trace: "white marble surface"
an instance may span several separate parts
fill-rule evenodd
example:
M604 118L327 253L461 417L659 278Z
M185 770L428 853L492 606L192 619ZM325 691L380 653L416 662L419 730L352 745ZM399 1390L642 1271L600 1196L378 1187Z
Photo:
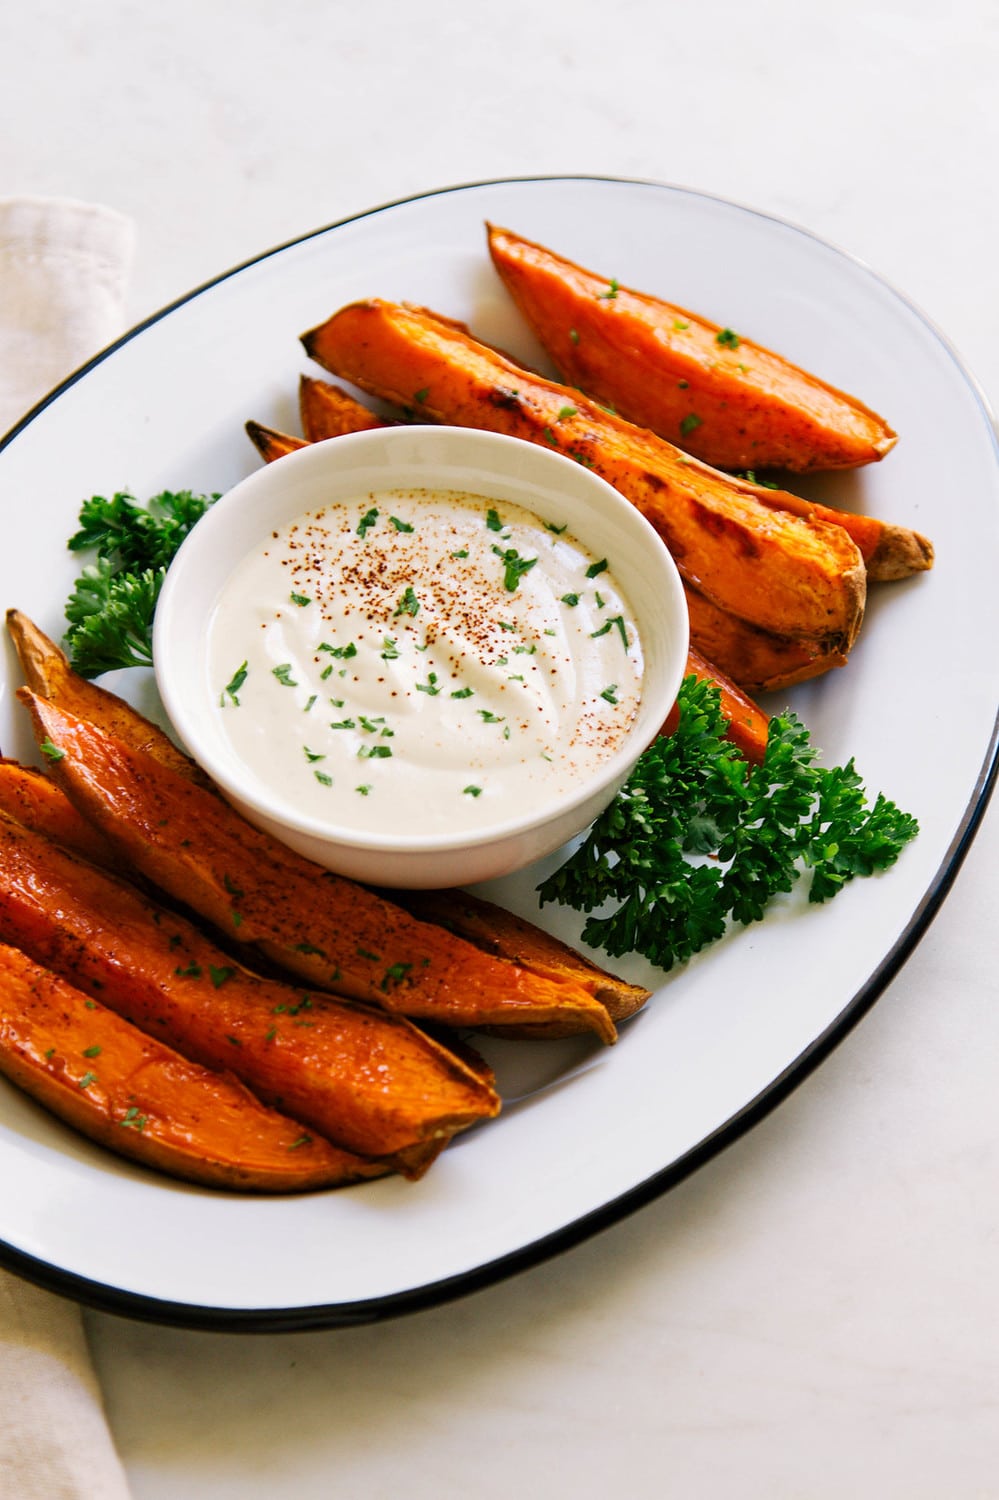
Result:
M551 1495L831 1500L999 1496L999 1280L996 1276L999 1004L994 947L999 831L993 811L928 936L867 1019L775 1114L673 1193L568 1254L467 1299L384 1325L301 1335L225 1336L177 1331L87 1315L113 1430L138 1500L323 1497ZM999 14L992 0L846 0L808 7L795 0L618 1L511 0L501 8L292 0L183 0L142 11L123 0L36 0L4 15L0 68L0 193L61 194L102 201L135 217L138 245L130 312L136 320L235 262L349 213L429 187L497 176L565 172L644 176L693 186L785 215L859 255L911 297L946 332L994 399L999 391L999 209L993 181L999 149Z

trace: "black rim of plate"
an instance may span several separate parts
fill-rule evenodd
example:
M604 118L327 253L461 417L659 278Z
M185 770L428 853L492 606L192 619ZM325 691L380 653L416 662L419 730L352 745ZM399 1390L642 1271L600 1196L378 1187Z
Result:
M789 1096L824 1060L868 1012L917 946L950 890L985 814L999 771L999 708L974 790L943 861L900 937L834 1021L751 1101L686 1154L626 1192L546 1236L464 1272L402 1292L351 1302L275 1308L228 1308L167 1301L94 1281L35 1258L0 1240L0 1264L41 1287L95 1309L138 1320L183 1328L227 1332L285 1332L358 1325L392 1318L449 1302L498 1282L565 1252L665 1194L741 1137ZM295 238L251 258L209 280L133 327L78 369L38 403L0 441L0 453L36 417L86 375L139 333L233 276L287 250L367 218L425 200L482 189L545 182L615 183L710 199L788 229L833 250L874 279L930 329L977 400L999 458L996 423L982 391L948 340L918 307L856 257L789 220L719 196L656 180L585 174L544 174L528 177L490 179L432 189L373 207Z

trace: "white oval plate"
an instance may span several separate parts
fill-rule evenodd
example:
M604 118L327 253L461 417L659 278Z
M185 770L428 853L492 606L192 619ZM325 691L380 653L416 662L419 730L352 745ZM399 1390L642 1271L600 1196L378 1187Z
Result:
M572 1044L488 1044L507 1102L499 1120L458 1140L418 1185L393 1178L344 1191L289 1199L247 1199L178 1185L115 1159L58 1124L12 1087L0 1085L0 1258L38 1283L117 1312L194 1326L268 1328L321 1326L380 1317L458 1295L565 1248L668 1188L775 1105L863 1014L913 947L948 888L992 788L999 698L999 469L995 435L983 399L945 341L906 300L860 264L796 227L730 203L654 183L569 177L479 184L425 195L331 227L232 271L140 327L68 381L11 433L0 451L0 496L5 522L0 603L22 609L58 638L76 563L64 549L83 497L127 487L143 499L163 488L226 489L258 465L242 426L248 417L295 432L297 376L310 368L297 338L347 300L372 295L415 301L469 322L480 336L539 366L545 362L488 264L482 221L494 220L632 286L658 293L775 348L884 413L901 437L888 459L857 474L811 478L801 491L915 527L933 537L938 559L933 573L874 589L861 641L847 669L787 695L830 765L854 755L872 796L879 788L920 819L922 833L887 876L855 883L827 908L791 899L763 924L738 932L670 977L650 976L659 992L608 1051ZM0 744L5 754L31 758L27 727L12 694L21 678L8 645L0 691ZM489 890L493 897L536 917L534 885L553 862ZM149 677L131 673L127 693L140 708L157 711ZM573 939L581 922L549 906L540 919Z

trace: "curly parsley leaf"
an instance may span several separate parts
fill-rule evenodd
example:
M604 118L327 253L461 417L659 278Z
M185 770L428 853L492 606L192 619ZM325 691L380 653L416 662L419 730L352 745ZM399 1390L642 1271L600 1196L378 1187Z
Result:
M166 570L186 536L218 496L206 496L187 491L163 491L142 507L128 491L116 492L111 499L95 495L81 504L77 530L68 541L70 551L96 553L96 561L86 567L76 581L65 610L69 628L65 639L72 666L85 677L93 677L121 667L151 665L151 632L154 609Z
M666 971L724 935L732 923L747 924L762 919L775 896L790 891L804 870L811 870L809 901L829 900L851 879L888 868L918 831L918 822L880 794L871 808L852 761L845 767L819 768L807 731L792 712L773 717L763 764L751 767L728 740L717 688L690 676L680 689L678 729L655 742L639 761L627 783L570 856L539 888L542 904L552 900L590 914L583 928L583 941L616 957L636 951Z

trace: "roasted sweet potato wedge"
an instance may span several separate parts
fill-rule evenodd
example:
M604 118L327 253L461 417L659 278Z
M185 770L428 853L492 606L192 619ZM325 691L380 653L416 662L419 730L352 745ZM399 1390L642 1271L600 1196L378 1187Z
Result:
M387 1167L338 1149L294 1121L264 1106L236 1079L193 1064L163 1042L144 1033L16 949L0 943L0 1072L65 1122L112 1151L170 1175L208 1186L259 1192L294 1192L337 1186L385 1174Z
M497 1113L500 1101L487 1081L402 1017L261 977L243 968L194 926L119 880L7 818L0 815L0 929L5 939L82 991L204 1067L232 1072L264 1102L281 1109L344 1150L380 1160L410 1175L418 1175L455 1132Z
M305 440L279 431L251 419L245 423L245 430L256 448L265 461L269 462L307 445Z
M299 385L299 407L303 433L307 441L319 441L353 432L378 428L393 424L377 415L340 388L302 374Z
M559 981L565 977L580 985L605 1006L615 1023L634 1015L649 999L650 991L610 974L549 933L513 913L467 891L453 890L411 890L386 893L422 920L442 925L485 952L511 961L524 968ZM538 1035L537 1031L524 1027L525 1035Z
M55 784L39 770L8 759L0 759L0 811L27 827L44 834L55 842L82 855L93 863L113 870L120 865L120 857L114 848L92 824L82 817Z
M698 653L750 695L779 690L807 681L846 664L848 654L831 643L789 638L753 627L722 609L690 585L685 585L685 594L689 615L691 639Z
M80 812L99 829L146 878L214 924L232 941L247 945L309 985L379 1005L390 1011L451 1025L558 1024L562 1035L591 1030L607 1043L615 1039L615 1027L604 1006L568 978L559 983L483 953L436 925L420 922L363 887L325 871L252 826L218 796L93 725L22 689L20 695L31 711L38 743L47 745L49 771Z
M111 734L209 788L213 785L207 776L165 732L109 690L80 676L72 667L64 652L23 612L12 608L7 610L6 623L29 688L40 696L98 724Z
M685 578L716 604L757 627L791 637L824 641L845 652L852 645L863 617L867 574L857 546L839 525L764 504L752 487L690 461L669 443L610 414L578 392L532 374L476 340L458 326L422 309L375 299L347 306L302 338L308 353L327 369L386 400L405 405L419 393L421 409L434 420L500 431L548 446L592 468L628 497L659 530Z
M881 459L894 445L897 437L886 421L855 398L813 376L764 347L689 310L630 289L501 228L488 225L489 251L498 273L567 384L577 386L633 422L659 433L719 469L776 467L796 471L852 467Z

